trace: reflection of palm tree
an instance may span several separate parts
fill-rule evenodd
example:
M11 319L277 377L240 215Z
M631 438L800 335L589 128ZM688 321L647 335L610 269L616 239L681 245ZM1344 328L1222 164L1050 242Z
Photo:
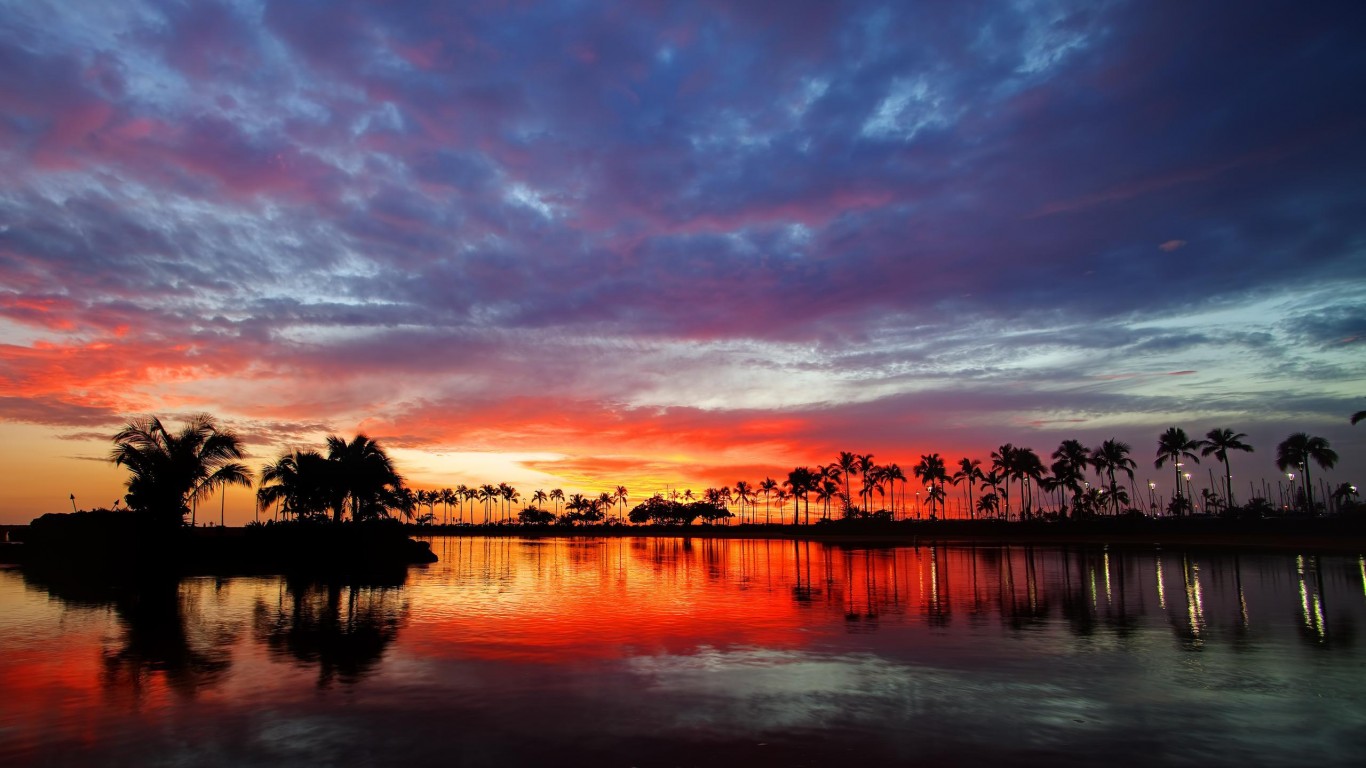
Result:
M1200 443L1189 439L1183 429L1176 427L1171 427L1159 436L1158 448L1155 463L1155 468L1160 468L1168 461L1172 462L1175 475L1176 495L1178 499L1183 498L1181 483L1182 478L1180 469L1183 457L1199 464L1199 456L1193 452L1200 447ZM1178 505L1177 510L1183 510L1184 506Z
M1212 454L1224 465L1225 471L1226 489L1225 501L1227 509L1232 509L1235 505L1231 479L1231 469L1227 451L1234 450L1249 452L1253 452L1253 447L1241 441L1248 436L1243 433L1236 433L1232 430L1227 428L1215 428L1208 432L1205 439L1196 443L1201 449L1202 456L1208 456Z
M366 676L379 661L406 621L408 608L399 591L385 587L332 584L290 583L287 587L288 601L279 605L271 605L262 600L256 604L253 623L255 631L273 655L291 658L303 665L318 665L318 687L324 687L337 680L344 684L354 684Z
M1303 483L1307 508L1306 511L1313 513L1314 507L1309 462L1314 461L1323 469L1331 469L1336 463L1338 456L1326 439L1301 432L1292 434L1277 446L1276 466L1283 471L1297 467L1301 468L1304 474Z
M156 416L131 420L113 438L115 445L110 457L115 465L127 468L130 472L125 500L131 510L154 514L170 524L182 524L191 503L210 497L215 490L230 485L251 486L251 471L237 460L243 457L242 441L233 431L219 428L211 416L202 413L187 420L179 432L171 433Z

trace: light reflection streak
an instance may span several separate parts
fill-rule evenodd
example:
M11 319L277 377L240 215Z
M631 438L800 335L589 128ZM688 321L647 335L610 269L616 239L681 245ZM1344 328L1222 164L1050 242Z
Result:
M1110 571L1110 557L1107 550L1104 554L1103 559L1105 590L1107 598L1107 603L1113 602Z
M1159 606L1162 610L1166 610L1165 590L1161 556L1159 555L1154 558L1155 562L1155 571L1157 587L1157 592L1159 600Z
M1188 610L1188 627L1197 647L1203 644L1202 634L1205 627L1205 621L1202 591L1199 578L1199 565L1183 557L1185 580L1185 587Z

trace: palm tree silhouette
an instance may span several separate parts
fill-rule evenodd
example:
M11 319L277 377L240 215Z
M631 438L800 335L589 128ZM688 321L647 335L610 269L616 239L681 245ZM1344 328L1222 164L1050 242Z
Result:
M401 487L403 481L386 452L376 443L363 434L359 434L350 443L335 434L327 438L328 460L334 463L337 483L346 492L342 498L334 498L333 516L335 521L340 521L344 512L343 500L348 501L353 521L384 515L386 495Z
M949 480L943 458L937 453L922 455L919 463L912 469L913 475L924 480L930 490L928 497L930 504L930 512L931 520L935 518L936 503L938 499L943 497L942 486ZM937 494L933 492L936 484L939 486L941 493Z
M1132 481L1136 464L1129 456L1132 447L1127 443L1113 439L1105 441L1092 452L1091 462L1099 474L1107 478L1109 482L1108 491L1113 507L1112 514L1118 515L1121 496L1118 492L1119 487L1115 479L1116 470L1125 472Z
M1237 433L1227 428L1214 428L1207 433L1206 438L1195 443L1201 448L1201 455L1207 457L1213 454L1223 465L1225 469L1225 503L1227 509L1232 509L1235 505L1231 479L1231 469L1227 451L1234 450L1252 453L1254 448L1241 441L1248 436L1243 433Z
M1312 513L1314 509L1312 482L1309 469L1309 461L1314 461L1323 469L1331 469L1337 463L1338 455L1331 448L1327 440L1321 437L1311 436L1303 432L1291 434L1277 446L1276 466L1283 471L1297 467L1303 469L1306 504L1308 512Z
M846 504L850 504L852 499L852 492L850 487L851 477L860 465L860 459L855 453L843 451L839 453L835 463L842 475L845 481L845 496ZM847 516L849 510L843 510Z
M958 471L951 477L951 481L956 486L962 483L967 482L969 516L973 516L975 511L972 491L974 484L982 479L983 475L980 468L981 464L980 459L960 458Z
M739 505L740 509L741 523L744 519L744 511L746 504L751 505L751 524L753 521L753 504L755 500L755 496L753 486L748 482L744 480L739 480L735 482L734 493L734 497Z
M998 474L1005 486L1001 495L1006 519L1010 518L1010 481L1015 475L1017 450L1011 443L1006 443L991 453L993 470Z
M1354 426L1363 420L1366 420L1366 410L1355 412L1350 418L1350 423Z
M623 485L618 485L615 490L613 497L616 502L619 506L618 517L619 522L622 518L622 515L628 503L629 495L628 489Z
M889 485L892 497L891 502L891 507L893 519L896 518L895 484L899 481L903 483L903 507L904 505L904 490L907 479L901 467L896 462L883 467L883 477Z
M1178 499L1183 498L1181 486L1181 460L1185 458L1199 463L1199 456L1193 452L1200 447L1200 443L1189 439L1183 429L1172 426L1160 435L1155 463L1155 468L1160 468L1168 461L1172 462L1175 475L1176 495ZM1181 510L1185 508L1178 505L1177 510Z
M243 458L242 441L233 431L219 427L211 415L199 414L189 418L178 432L171 433L155 415L131 420L113 438L114 448L109 459L117 466L126 467L130 472L125 500L130 509L154 515L167 524L181 525L191 504L210 497L215 490L230 485L251 486L251 471L237 459Z
M291 514L298 518L322 514L333 506L331 499L335 492L332 479L333 469L325 457L315 451L295 451L286 453L274 462L263 467L257 495L258 509L264 510L275 504L280 504L282 513L287 517Z
M560 513L559 504L564 501L565 497L563 490L559 488L556 488L551 490L548 495L550 500L556 502L556 514Z
M548 500L548 495L543 489L537 489L531 496L532 501L538 508Z
M766 477L759 486L763 493L765 499L766 525L772 524L769 510L769 498L771 493L780 486L778 482L770 477Z
M1045 472L1041 459L1032 448L1023 447L1017 449L1015 460L1015 474L1021 484L1021 517L1033 516L1033 485L1041 480Z
M865 454L857 457L857 470L861 473L863 482L863 487L860 494L864 500L864 508L866 512L871 503L871 492L870 483L871 477L875 472L877 466L874 462L874 458L873 454Z
M1082 492L1086 470L1091 464L1091 451L1079 441L1071 439L1062 441L1050 457L1054 460L1051 469L1058 487L1072 491L1072 505L1074 512L1077 508L1077 500Z

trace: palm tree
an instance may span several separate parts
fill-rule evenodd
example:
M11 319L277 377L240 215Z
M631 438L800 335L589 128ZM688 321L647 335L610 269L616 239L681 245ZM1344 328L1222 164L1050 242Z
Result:
M800 509L802 500L806 500L805 504L807 521L809 525L809 499L808 495L816 486L816 474L808 467L798 467L789 472L785 486L789 489L795 505L793 526L799 524Z
M850 485L850 479L853 473L858 469L860 462L859 458L855 453L842 451L839 454L835 463L845 480L845 495L846 505L851 504L852 496ZM850 510L847 507L844 511L847 517Z
M150 514L169 524L182 524L191 504L210 497L215 490L230 485L251 486L251 471L237 459L243 458L242 441L233 431L219 427L211 415L199 414L189 418L178 432L171 433L155 415L131 420L113 437L114 447L110 459L115 465L125 467L130 471L125 501L130 509Z
M857 457L857 469L862 474L863 486L861 490L861 497L865 498L864 507L864 511L872 511L867 508L871 505L871 496L870 479L875 473L877 466L874 462L874 456L871 454L866 454Z
M741 522L743 522L745 505L754 503L755 497L753 487L746 481L742 480L738 480L735 485L733 494L740 508L740 512ZM751 505L751 523L752 521L753 511Z
M1078 440L1068 439L1061 442L1056 450L1050 456L1054 460L1051 469L1058 487L1070 490L1072 494L1072 505L1074 512L1077 507L1077 499L1082 492L1086 469L1091 463L1090 457L1091 451Z
M1276 466L1283 471L1297 467L1302 468L1307 509L1312 514L1314 507L1309 464L1311 459L1323 469L1331 469L1337 463L1338 455L1331 448L1326 439L1299 432L1291 435L1277 446Z
M1340 511L1342 507L1354 503L1359 496L1358 490L1356 486L1347 482L1343 482L1334 489L1331 494L1331 498L1333 502Z
M548 495L543 489L537 489L532 495L531 499L534 504L538 505L538 508L548 500Z
M994 515L998 512L999 506L999 496L994 492L983 495L977 500L977 511L984 516Z
M1253 447L1241 441L1248 436L1243 433L1236 433L1232 430L1227 428L1215 428L1208 432L1205 439L1196 443L1201 449L1201 455L1206 457L1212 454L1224 465L1226 486L1225 501L1227 509L1232 509L1235 505L1231 479L1231 469L1227 451L1234 450L1249 452L1254 452Z
M327 437L328 461L334 463L339 490L345 493L334 499L333 513L334 521L340 521L344 512L345 502L349 502L352 519L357 520L382 516L392 506L384 503L393 499L387 495L402 486L402 477L397 473L391 459L379 444L360 433L350 442L336 435Z
M997 472L1004 483L1004 489L1001 495L1006 519L1010 517L1010 481L1015 475L1017 450L1011 443L1006 443L991 453L993 471Z
M1021 481L1021 517L1032 516L1033 512L1033 485L1041 480L1045 472L1041 459L1033 449L1026 447L1017 449L1015 460L1015 476Z
M1091 462L1099 474L1107 478L1109 482L1108 491L1113 507L1112 514L1118 515L1121 496L1118 492L1119 488L1114 475L1118 471L1125 472L1132 481L1136 464L1129 456L1131 445L1111 438L1092 451Z
M942 457L936 453L922 455L919 463L912 469L913 475L924 480L929 488L928 499L930 503L931 519L935 518L936 501L943 496L942 487L948 479L946 468ZM933 493L937 484L941 492L940 494Z
M276 461L263 467L257 495L258 509L265 510L273 504L280 504L282 512L287 516L291 514L298 518L322 514L331 507L330 498L333 492L332 469L325 457L315 451L292 451L284 454Z
M783 509L787 501L790 497L788 491L781 487L778 487L774 492L774 497L779 508L780 512L780 522L783 517Z
M450 488L443 488L440 492L440 499L443 506L443 525L449 524L449 507L457 503L457 498L454 490Z
M894 520L896 507L895 496L895 484L898 480L903 483L903 507L904 505L904 486L907 480L903 470L898 464L892 463L883 468L883 477L889 485L892 493L892 498L891 507Z
M618 520L622 519L620 514L624 511L629 499L629 490L623 485L618 485L614 491L613 498L619 507L618 516Z
M478 499L484 503L484 525L490 525L490 503L500 497L500 493L499 489L491 484L486 483L478 488Z
M991 489L991 495L993 499L991 503L991 511L996 513L999 509L1000 493L1000 489L1003 479L998 469L994 466L989 470L981 475L981 482L979 488L983 490ZM982 512L983 508L979 498L978 510Z
M550 491L549 495L549 499L556 502L556 514L559 514L559 503L564 501L565 497L563 490L559 488L555 488Z
M974 484L983 478L980 460L965 457L959 460L959 470L952 475L951 480L955 486L967 482L969 516L974 515L974 505L972 493Z
M764 481L761 482L759 486L763 493L765 499L766 515L765 525L771 524L771 520L769 510L769 499L770 495L774 490L778 489L779 485L777 481L770 477L766 477Z
M1172 462L1176 483L1176 498L1183 498L1181 491L1181 468L1183 457L1199 463L1199 456L1193 452L1200 447L1200 443L1189 439L1183 429L1172 426L1159 436L1158 448L1156 456L1155 467L1160 468L1168 461ZM1183 510L1184 506L1178 505L1178 510Z

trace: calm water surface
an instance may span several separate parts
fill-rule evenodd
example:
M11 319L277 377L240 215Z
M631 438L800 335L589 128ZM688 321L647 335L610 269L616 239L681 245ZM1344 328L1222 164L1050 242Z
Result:
M905 764L1361 765L1366 751L1366 558L1087 548L959 547L843 548L813 543L738 540L437 538L432 543L442 561L386 583L323 583L275 578L196 579L135 589L94 588L12 569L0 570L0 764L193 765L788 765Z

